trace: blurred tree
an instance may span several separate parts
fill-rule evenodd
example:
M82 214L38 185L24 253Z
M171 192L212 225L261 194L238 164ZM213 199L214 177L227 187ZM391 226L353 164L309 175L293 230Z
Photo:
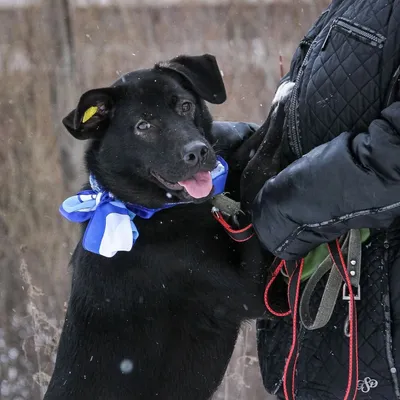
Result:
M50 91L51 101L53 106L52 113L52 119L54 123L54 130L58 137L60 152L60 160L63 173L63 178L65 189L69 192L76 191L83 182L82 169L82 161L84 148L81 142L76 141L72 136L65 134L65 130L61 122L64 117L71 111L76 101L75 76L76 78L75 63L74 36L73 35L73 22L71 16L71 6L69 0L44 0L43 8L44 14L44 25L48 31L49 47L47 50L49 71Z

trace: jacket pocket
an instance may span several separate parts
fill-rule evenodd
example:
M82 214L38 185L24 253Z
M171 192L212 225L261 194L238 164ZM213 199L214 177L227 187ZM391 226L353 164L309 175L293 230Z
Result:
M299 109L301 123L313 132L309 136L303 135L301 131L297 136L302 137L303 152L308 152L312 148L337 136L344 131L365 132L372 120L378 118L382 109L382 96L381 86L382 65L384 54L383 50L386 39L381 33L350 20L341 17L333 20L331 24L325 28L316 42L318 43L310 57L310 61L306 67L304 74L307 84L299 94L299 104L306 102L307 108Z
M353 39L371 46L377 48L382 49L386 40L386 39L382 34L378 33L371 29L342 17L341 17L334 20L325 39L321 49L322 51L326 49L330 41L331 36L335 31L343 34Z

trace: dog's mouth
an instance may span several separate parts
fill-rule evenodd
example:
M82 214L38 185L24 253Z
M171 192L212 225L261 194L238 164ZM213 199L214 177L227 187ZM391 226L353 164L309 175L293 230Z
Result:
M184 191L191 197L195 199L201 199L209 196L212 191L213 187L211 172L209 171L199 171L190 178L185 180L174 183L168 181L153 171L152 174L163 186L169 190L174 191L180 192Z

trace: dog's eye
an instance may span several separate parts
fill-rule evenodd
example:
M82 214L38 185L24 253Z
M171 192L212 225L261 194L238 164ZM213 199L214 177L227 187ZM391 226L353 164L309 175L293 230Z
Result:
M137 129L142 131L145 130L150 129L151 126L150 123L149 123L145 121L140 121L137 125Z
M182 106L182 111L185 112L187 112L191 110L192 104L189 102L183 102L181 108Z

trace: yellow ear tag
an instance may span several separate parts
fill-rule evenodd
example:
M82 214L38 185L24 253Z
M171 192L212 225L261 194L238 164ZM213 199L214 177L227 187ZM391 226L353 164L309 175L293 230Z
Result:
M98 109L98 107L94 106L92 106L85 111L82 121L84 123L86 122L95 115Z

